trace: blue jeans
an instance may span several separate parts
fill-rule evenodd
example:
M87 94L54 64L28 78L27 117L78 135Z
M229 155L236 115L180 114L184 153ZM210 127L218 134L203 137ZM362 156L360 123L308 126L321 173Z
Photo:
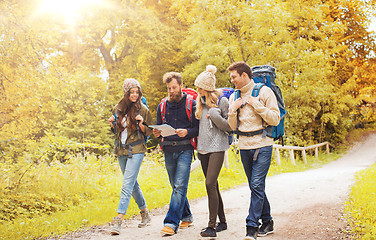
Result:
M172 193L168 212L164 220L164 225L172 228L176 233L177 231L181 220L182 221L186 221L193 222L193 217L191 213L187 197L186 198L187 192L188 184L190 173L193 151L191 150L184 150L184 151L169 153L165 153L165 164L168 174L170 183L173 190Z
M132 158L128 158L128 155L124 155L118 156L118 161L123 174L123 181L121 189L121 194L118 208L117 213L123 214L125 215L127 211L130 201L132 195L140 210L141 210L147 207L146 202L139 185L137 179L138 174L144 157L144 153L139 153L134 155L133 153Z
M246 226L255 227L259 227L260 223L259 222L260 218L264 223L272 219L270 212L270 206L269 202L265 193L265 182L268 171L271 163L271 159L273 147L271 146L267 146L259 149L259 153L258 154L256 160L254 160L254 155L257 149L245 150L240 150L241 158L243 164L244 170L248 179L249 186L251 191L251 200L249 208L249 213L246 219Z

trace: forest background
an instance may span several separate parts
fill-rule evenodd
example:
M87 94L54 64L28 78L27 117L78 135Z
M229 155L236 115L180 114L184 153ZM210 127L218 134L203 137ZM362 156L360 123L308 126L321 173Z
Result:
M375 33L367 29L375 14L375 0L331 0L327 1L279 0L230 1L220 0L147 0L143 1L131 0L76 0L9 0L0 2L0 176L1 208L10 204L5 199L18 199L22 193L21 186L33 181L32 177L25 177L31 170L57 163L68 163L72 156L102 156L111 154L113 147L113 137L107 121L113 107L122 97L122 82L129 77L138 79L154 118L157 105L167 92L162 80L163 74L169 71L181 72L186 86L191 88L196 77L210 63L217 67L217 87L231 86L226 68L234 61L245 61L251 66L269 64L277 69L277 82L284 96L288 114L285 124L286 144L300 146L326 141L340 144L351 129L375 123L376 91ZM2 224L13 219L9 214L1 220Z

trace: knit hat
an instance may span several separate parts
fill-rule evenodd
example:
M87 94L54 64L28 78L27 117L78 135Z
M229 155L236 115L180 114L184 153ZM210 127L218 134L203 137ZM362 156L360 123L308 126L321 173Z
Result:
M194 85L207 91L213 91L215 90L215 86L216 80L215 74L217 70L217 68L213 65L208 65L207 67L206 65L206 70L200 74L199 75L196 79Z
M131 88L138 87L141 89L141 87L139 83L136 79L131 78L127 78L127 80L126 78L123 84L123 88L122 86L124 93L124 94L130 90Z

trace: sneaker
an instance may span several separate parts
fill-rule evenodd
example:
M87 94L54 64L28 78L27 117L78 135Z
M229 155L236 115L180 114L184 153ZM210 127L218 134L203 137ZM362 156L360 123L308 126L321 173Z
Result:
M218 224L217 222L216 228L216 232L220 232L227 229L227 223L225 222L219 222Z
M122 222L122 218L116 217L114 217L111 224L112 225L111 230L111 235L119 235L120 233Z
M203 237L216 237L217 235L216 236L216 231L215 229L211 227L206 227L208 228L204 228L201 232L200 235Z
M186 221L182 221L179 226L180 229L184 229L189 227L189 225L190 227L193 222L192 221L190 222Z
M150 213L149 215L149 210L147 209L143 211L140 211L141 216L142 218L141 223L138 224L138 227L141 228L147 225L151 220Z
M170 227L166 226L165 225L161 231L161 233L165 235L169 235L170 236L175 234L175 231Z
M255 240L257 239L258 229L257 227L253 227L247 226L247 230L246 237L243 239L248 240Z
M273 233L274 229L274 224L273 220L271 220L267 222L262 224L258 232L258 236L262 237L267 235Z

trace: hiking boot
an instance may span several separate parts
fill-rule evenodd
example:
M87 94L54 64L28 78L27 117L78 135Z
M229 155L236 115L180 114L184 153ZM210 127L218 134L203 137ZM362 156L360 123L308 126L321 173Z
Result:
M216 228L216 232L220 232L227 229L227 223L225 222L219 222L218 224L217 222Z
M247 236L243 239L248 240L255 240L257 239L258 229L257 227L246 226L247 230L246 235Z
M215 229L211 227L206 227L208 228L204 228L201 232L200 235L203 237L216 237L217 235L216 236L216 231Z
M142 217L141 221L142 222L138 224L138 227L141 228L147 225L151 220L150 213L149 215L149 210L147 209L143 210L145 211L140 211L141 217Z
M165 235L169 235L170 236L175 234L175 231L170 227L166 226L165 225L161 231L161 233Z
M122 218L116 217L114 217L111 224L112 225L111 230L111 235L119 235L120 233L122 222Z
M274 229L274 224L273 220L270 220L270 221L263 223L260 228L258 232L258 236L262 237L267 235L273 233Z
M179 226L180 229L184 229L189 227L193 222L192 221L190 222L186 221L182 221Z

